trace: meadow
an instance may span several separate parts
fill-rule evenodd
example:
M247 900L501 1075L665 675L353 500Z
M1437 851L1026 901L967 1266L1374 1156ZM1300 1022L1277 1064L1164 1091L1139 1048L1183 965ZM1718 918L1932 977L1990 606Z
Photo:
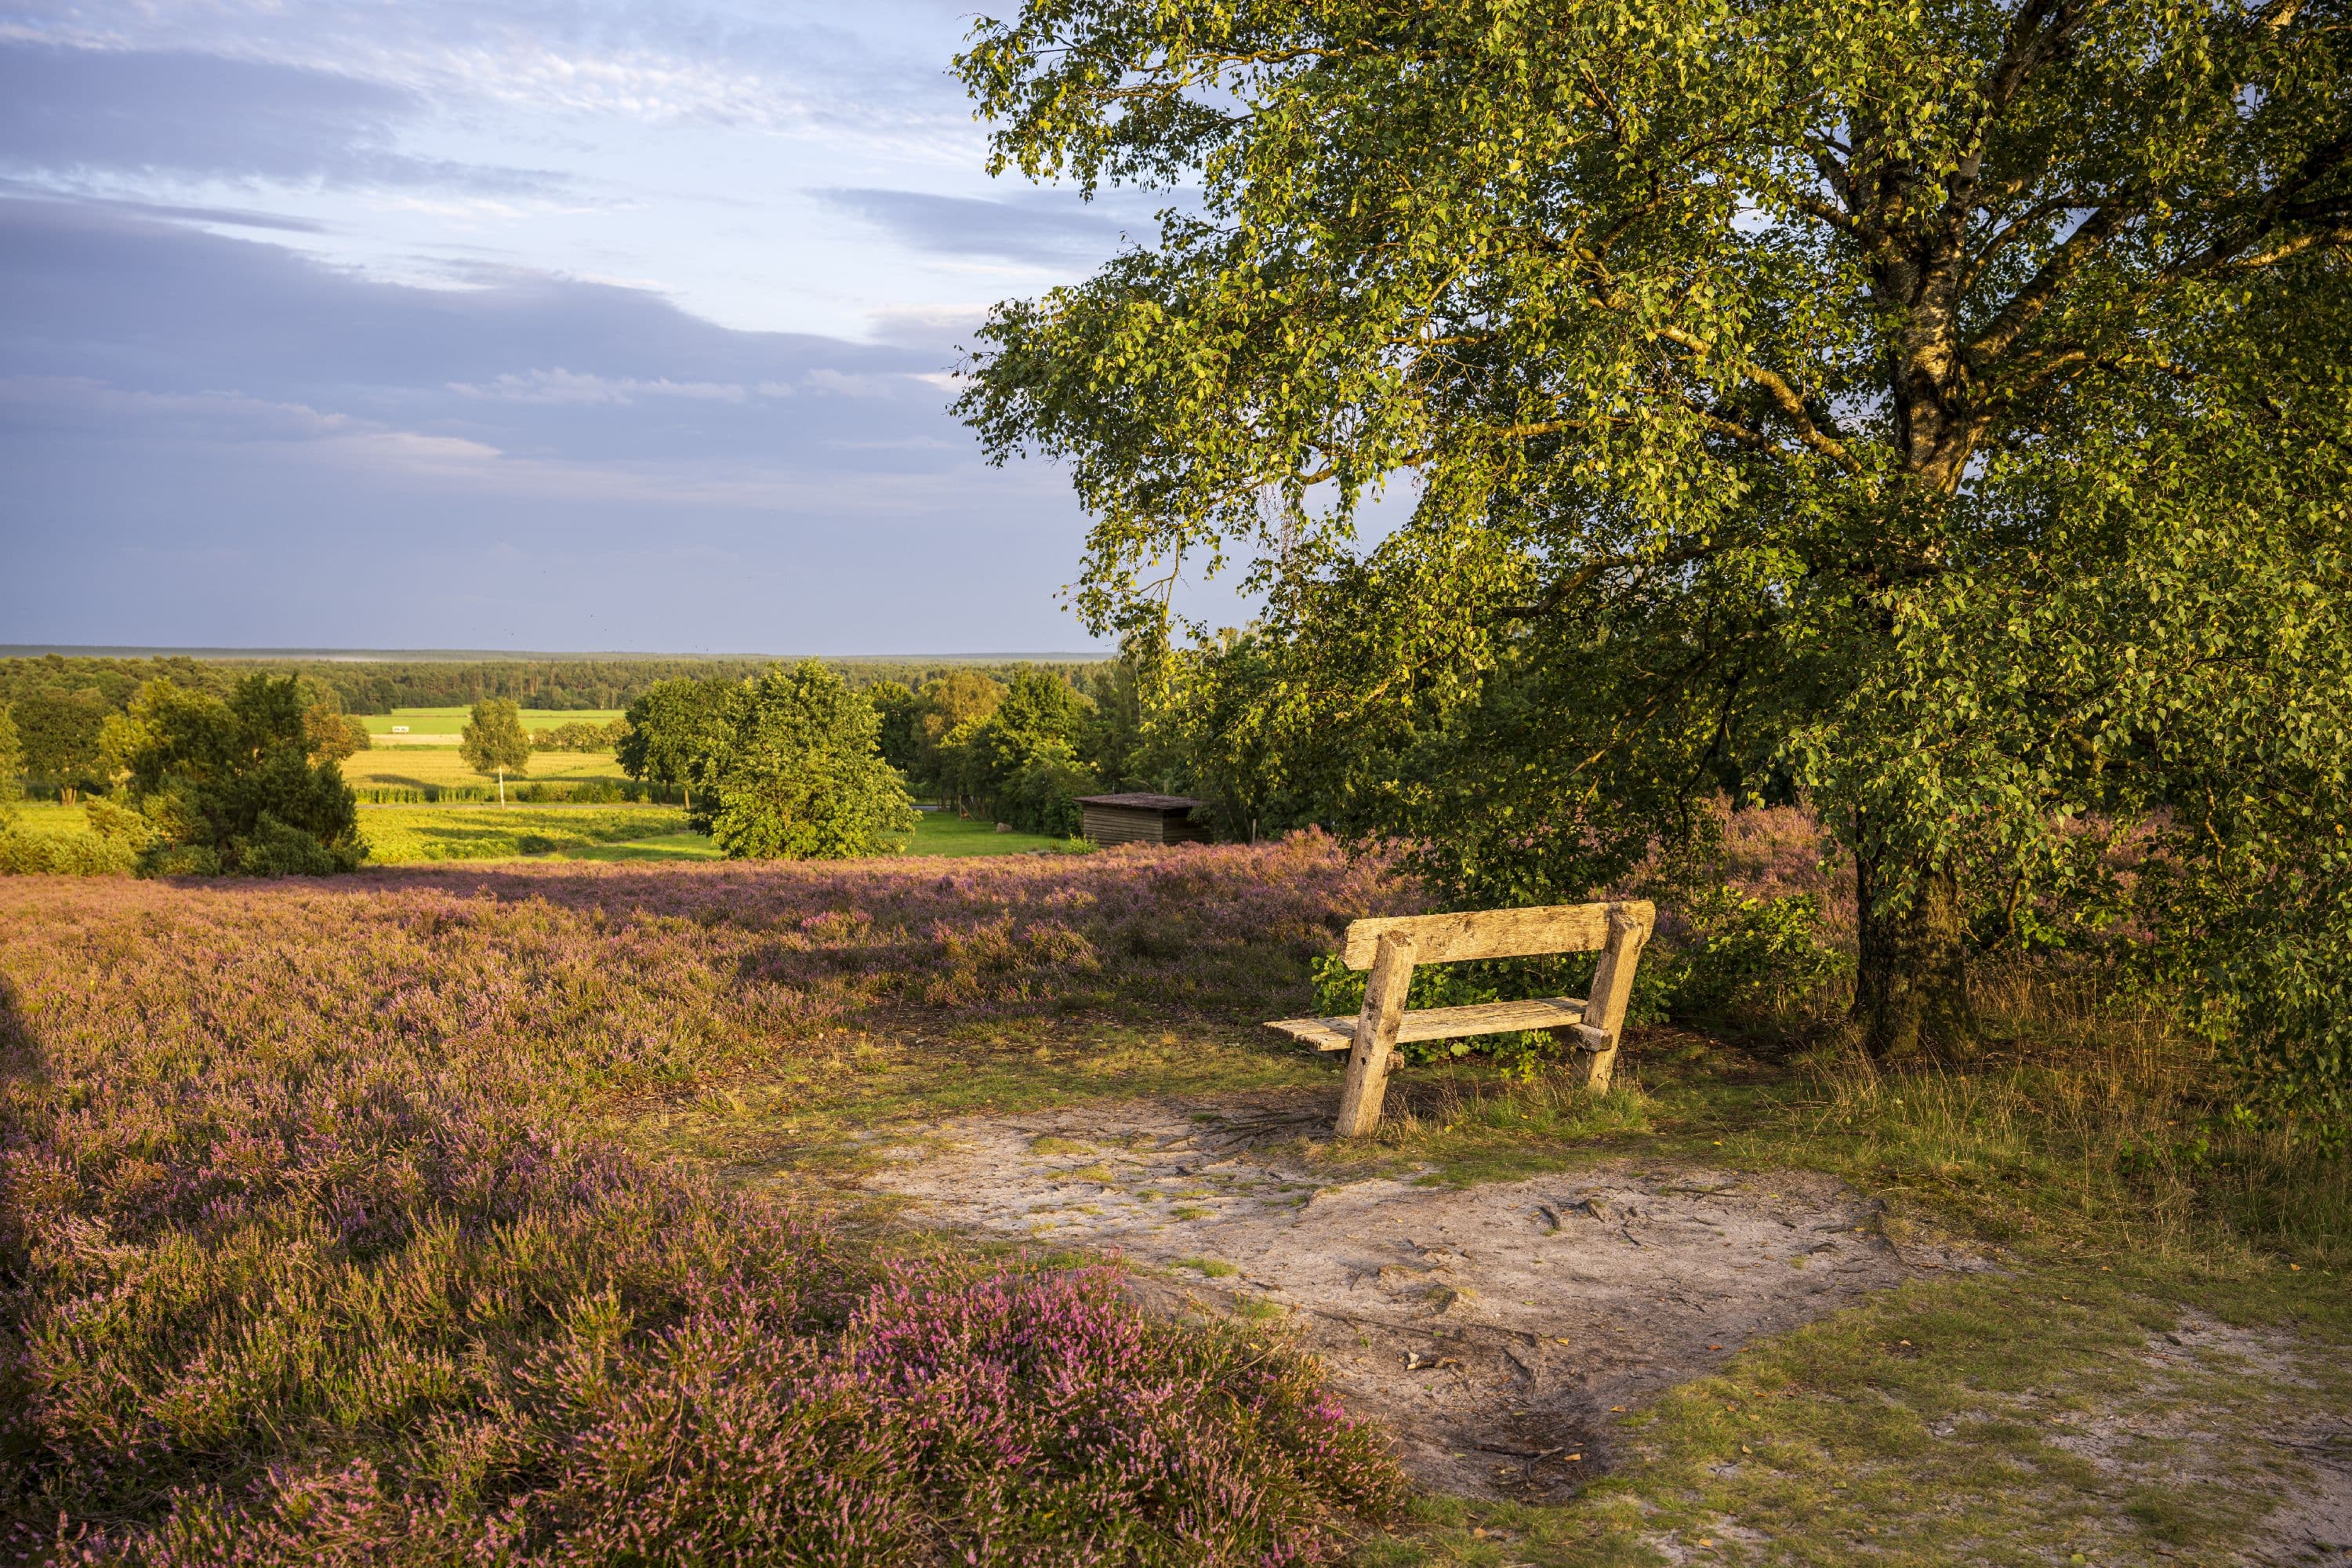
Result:
M469 804L452 805L362 805L359 821L374 866L533 858L559 860L703 860L719 858L709 840L688 828L682 808L657 805L562 805ZM996 833L992 823L926 812L905 854L928 858L1074 852L1084 846L1032 833ZM19 807L19 819L30 831L47 837L87 837L89 831L84 809L53 803L28 803Z
M375 749L349 756L341 764L346 783L357 789L384 786L419 788L463 785L480 786L490 782L466 764L456 747L408 746ZM620 784L626 778L611 752L534 752L525 772L508 774L509 788L532 781L599 779Z
M1369 892L1360 876L1312 848L1202 865L1118 857L974 861L947 874L911 866L398 870L324 884L196 886L17 878L0 892L5 1201L0 1203L0 1517L18 1554L139 1562L664 1561L1316 1563L1396 1508L1402 1489L1378 1440L1318 1392L1313 1370L1261 1331L1179 1323L1139 1311L1106 1274L877 1246L819 1207L745 1197L643 1154L597 1124L635 1098L712 1089L788 1056L809 1060L845 1026L918 1009L940 1021L1049 1014L1069 1006L1192 1013L1262 994Z
M12 1069L0 1100L0 1279L11 1335L0 1386L1 1507L26 1547L133 1561L772 1556L823 1562L1158 1562L1414 1563L2246 1562L2333 1465L2352 1397L2352 1195L2342 1159L2291 1133L2239 1123L2213 1049L2067 972L1986 972L1978 1055L1890 1068L1857 1056L1834 1019L1839 1000L1641 1027L1607 1099L1475 1058L1405 1070L1377 1140L1297 1151L1319 1167L1454 1186L1611 1164L1830 1172L1878 1204L1890 1244L1954 1247L1993 1267L1923 1273L1616 1414L1613 1464L1565 1502L1415 1495L1294 1349L1277 1312L1144 1312L1095 1259L970 1243L905 1224L868 1186L893 1146L951 1117L1159 1096L1176 1104L1331 1092L1336 1065L1264 1040L1255 1022L1305 1009L1315 964L1350 918L1424 907L1417 889L1311 836L1265 846L828 865L408 865L316 884L0 881L0 961ZM1836 868L1798 813L1739 822L1722 873L1754 892L1838 893Z
M394 737L392 731L401 727L416 735L438 734L457 737L469 720L472 709L467 706L396 708L385 713L356 715L372 736L385 738L377 743L397 743L405 737ZM625 717L623 709L548 710L524 708L518 710L526 731L536 732L574 722L605 724Z

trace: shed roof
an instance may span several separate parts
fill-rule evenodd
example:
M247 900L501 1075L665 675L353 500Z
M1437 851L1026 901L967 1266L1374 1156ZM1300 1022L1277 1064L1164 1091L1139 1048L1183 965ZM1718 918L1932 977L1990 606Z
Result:
M1167 812L1185 811L1202 805L1203 802L1192 798L1148 793L1126 793L1077 797L1077 803L1083 805L1094 805Z

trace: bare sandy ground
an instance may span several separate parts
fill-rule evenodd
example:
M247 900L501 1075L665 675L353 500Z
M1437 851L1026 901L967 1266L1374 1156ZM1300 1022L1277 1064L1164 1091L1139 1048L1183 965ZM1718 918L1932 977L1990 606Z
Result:
M1782 1331L1924 1269L1970 1265L1965 1258L1901 1253L1877 1230L1874 1204L1824 1175L1784 1172L1765 1178L1663 1161L1623 1161L1576 1173L1465 1188L1420 1184L1412 1174L1353 1180L1316 1173L1283 1151L1328 1133L1328 1095L1224 1100L1213 1108L1148 1100L960 1120L893 1153L899 1162L875 1184L915 1199L925 1216L956 1227L1121 1254L1171 1281L1142 1291L1212 1298L1229 1289L1289 1310L1307 1346L1325 1359L1351 1409L1383 1418L1400 1436L1402 1458L1423 1482L1453 1490L1535 1499L1569 1489L1609 1462L1612 1407L1710 1370L1752 1339Z
M1570 1173L1464 1188L1433 1184L1421 1173L1355 1178L1321 1170L1301 1155L1328 1134L1329 1094L1231 1096L1209 1104L1147 1100L956 1120L897 1148L874 1186L914 1199L918 1218L984 1235L1122 1256L1136 1266L1135 1293L1167 1308L1283 1310L1353 1410L1382 1420L1414 1477L1439 1490L1538 1500L1563 1496L1612 1464L1615 1418L1643 1396L1713 1370L1750 1341L1783 1331L1922 1272L1987 1267L1984 1258L1885 1235L1877 1203L1818 1173L1747 1173L1664 1160L1619 1160ZM2146 1482L2168 1473L2228 1484L2249 1434L2167 1391L2198 1368L2245 1363L2294 1384L2295 1345L2276 1331L2238 1330L2194 1315L2147 1342L2146 1395L2109 1410L2044 1412L2064 1446L2111 1477ZM2253 1434L2278 1504L2235 1561L2278 1565L2345 1563L2352 1554L2352 1426L2332 1420Z

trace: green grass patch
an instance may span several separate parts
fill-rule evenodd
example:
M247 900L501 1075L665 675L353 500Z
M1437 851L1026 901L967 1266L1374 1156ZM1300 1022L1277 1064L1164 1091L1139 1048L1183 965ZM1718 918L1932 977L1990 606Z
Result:
M1423 1508L1423 1529L1368 1546L1361 1560L1371 1568L1526 1562L1623 1564L1687 1562L1916 1565L2220 1562L2261 1533L2261 1517L2311 1469L2291 1434L2337 1416L2352 1399L2352 1368L2326 1345L2352 1332L2341 1286L2279 1269L2099 1271L2095 1268L1983 1275L1915 1283L1748 1350L1722 1373L1685 1384L1624 1418L1625 1462L1572 1502L1559 1508L1445 1501ZM2218 1316L2223 1330L2167 1336Z
M1177 1267L1190 1269L1212 1279L1230 1278L1239 1273L1238 1267L1231 1263L1213 1258L1191 1258L1178 1260Z
M457 734L470 720L470 707L400 708L387 714L357 715L371 735L390 735L394 729L404 727L409 732ZM604 724L625 717L623 710L561 710L521 709L519 713L526 731L548 731L572 722Z
M27 832L47 837L73 837L89 835L88 817L81 804L68 805L53 802L22 802L16 805L16 820L19 827Z
M396 746L373 749L345 758L340 765L346 783L352 786L423 788L495 784L469 768L454 746ZM613 752L536 752L525 771L506 775L509 787L529 782L604 780L619 783L625 780Z
M683 809L665 805L561 806L467 805L368 807L361 815L361 826L372 847L372 863L389 865L446 860L476 860L529 857L603 861L709 860L719 857L709 839L686 827ZM907 854L913 856L966 856L1067 848L1067 844L1040 836L974 831L974 824L925 813Z
M993 822L961 818L947 811L924 812L908 853L915 855L962 856L1020 853L1039 850L1049 852L1074 852L1085 849L1084 842L1019 831L997 833Z
M551 807L481 805L371 807L361 812L361 829L370 844L372 863L382 865L592 853L635 841L676 841L680 836L699 840L699 837L683 831L684 815L678 808L646 805Z

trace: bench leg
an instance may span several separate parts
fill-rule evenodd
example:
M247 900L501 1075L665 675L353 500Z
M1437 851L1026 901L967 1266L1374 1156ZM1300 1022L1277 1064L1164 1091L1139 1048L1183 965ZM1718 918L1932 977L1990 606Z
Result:
M1386 1082L1414 965L1414 942L1409 935L1383 934L1367 980L1364 1003L1358 1017L1336 1129L1339 1136L1352 1138L1370 1135L1380 1123Z
M1585 1014L1586 1031L1599 1031L1606 1044L1580 1051L1577 1059L1582 1069L1582 1088L1594 1094L1605 1092L1611 1082L1638 959L1651 930L1649 922L1613 906L1609 912L1610 932L1597 965Z
M1606 1092L1611 1081L1618 1048L1613 1035L1605 1047L1594 1048L1583 1030L1571 1026L1553 1029L1549 1033L1568 1050L1568 1072L1572 1082L1586 1091L1596 1094Z

